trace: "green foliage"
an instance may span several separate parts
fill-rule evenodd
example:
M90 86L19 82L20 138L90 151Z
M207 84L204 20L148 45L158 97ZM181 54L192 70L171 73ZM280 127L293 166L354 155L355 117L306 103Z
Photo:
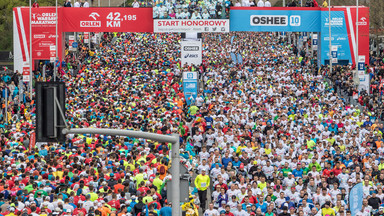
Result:
M24 6L28 6L29 4L29 0L0 0L0 50L12 51L13 47L13 8L15 7ZM39 0L38 2L40 6L55 6L55 0ZM60 6L61 5L61 1L59 1ZM33 4L34 0L32 0Z

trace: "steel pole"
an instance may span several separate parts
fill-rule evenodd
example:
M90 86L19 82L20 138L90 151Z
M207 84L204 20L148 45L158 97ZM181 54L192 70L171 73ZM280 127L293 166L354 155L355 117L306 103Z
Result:
M171 148L172 156L171 154L172 160L172 188L172 215L181 215L180 204L180 169L179 142L179 135L177 134L173 134L174 139L176 139L176 141L172 146L172 150Z
M57 0L56 1L56 6L55 11L56 9L56 14L55 31L55 60L58 60L58 4ZM56 61L54 63L54 81L56 81L57 72Z
M8 123L8 90L6 86L5 91L5 123Z
M332 74L332 52L331 50L332 46L332 42L331 27L331 0L329 0L329 5L328 3L329 11L329 56L330 56L329 60L330 70L330 74Z
M19 103L20 105L23 101L23 93L24 95L23 83L22 79L19 79Z
M180 146L179 141L179 134L173 134L172 136L155 134L156 133L151 133L139 131L124 130L118 129L104 129L90 128L70 129L64 128L62 131L63 134L96 134L113 135L126 136L136 138L142 138L162 142L172 142L172 155L171 153L172 164L172 215L181 215L180 204L180 159L179 150Z
M62 130L63 135L64 134L101 134L110 135L114 136L115 135L131 137L136 138L142 138L160 142L168 142L175 143L179 140L176 139L172 136L165 135L161 135L153 133L139 131L135 131L118 129L107 129L89 128L67 129L66 128Z
M88 45L90 51L91 49L91 40L92 42L91 32L89 32L88 41Z
M358 58L359 52L358 54L359 46L359 37L358 39L359 33L358 23L359 21L359 0L356 0L356 41L355 58L356 73L358 76Z
M33 79L32 72L32 23L31 25L32 9L31 0L29 0L29 34L30 32L29 37L30 44L29 51L30 49L29 56L29 82L30 97L32 100L33 87L32 83Z

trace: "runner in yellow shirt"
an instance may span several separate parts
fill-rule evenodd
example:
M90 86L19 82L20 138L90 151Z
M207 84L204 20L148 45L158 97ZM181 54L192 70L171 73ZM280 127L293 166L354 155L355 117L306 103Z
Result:
M206 208L207 190L210 184L210 178L207 174L206 176L206 169L203 169L201 174L197 176L194 182L198 190L199 199L200 199L201 206L204 212Z

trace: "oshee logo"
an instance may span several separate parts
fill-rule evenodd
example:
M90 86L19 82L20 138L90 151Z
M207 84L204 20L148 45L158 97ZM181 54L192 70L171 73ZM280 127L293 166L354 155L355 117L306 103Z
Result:
M253 26L287 26L288 24L288 16L282 15L252 15L250 18L250 25Z
M184 51L199 51L199 46L184 46Z
M198 58L198 54L187 54L183 57L186 58Z
M80 21L80 27L101 27L101 21Z

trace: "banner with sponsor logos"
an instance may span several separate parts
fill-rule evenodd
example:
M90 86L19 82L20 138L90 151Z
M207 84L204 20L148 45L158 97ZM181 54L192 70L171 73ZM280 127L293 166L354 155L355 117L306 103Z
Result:
M355 65L356 37L356 7L334 7L331 12L331 40L332 46L338 46L337 57L340 63L351 63ZM359 33L358 37L359 43L359 47L358 51L360 55L366 56L366 63L368 63L369 57L369 8L365 7L359 7ZM325 61L330 59L329 56L329 35L329 11L324 9L321 12L321 44L324 44L321 48L321 63L325 65Z
M181 41L181 64L183 65L187 64L192 65L190 64L199 65L202 63L202 41L200 40L185 40Z
M37 60L46 60L50 59L50 47L56 43L55 35L56 33L56 9L53 7L46 7L42 8L31 8L32 14L31 18L32 30L32 59ZM28 62L29 65L30 49L30 40L29 17L30 15L28 7L19 7L13 9L13 34L14 56L14 68L20 72L23 71L23 65ZM59 57L61 57L62 50L59 43L58 50ZM61 41L61 34L59 34L58 41ZM34 69L34 63L32 60L32 66Z
M61 30L64 32L90 32L88 31L97 32L153 32L152 8L99 8L92 7L88 8L61 8Z
M321 52L321 64L325 64L325 61L330 59L329 45L329 12L327 8L286 8L282 7L262 8L257 7L253 8L245 7L231 7L230 18L230 27L231 31L244 31L267 32L320 32L320 38L321 42L316 40L314 45L320 44L322 47L317 47ZM355 64L356 36L356 19L359 26L359 32L358 41L359 39L358 55L362 55L366 56L366 64L369 60L369 7L359 7L359 16L356 18L356 7L333 7L331 10L331 38L332 44L338 47L337 55L338 63L343 64L350 63Z
M267 32L277 32L275 31L284 32L320 32L320 10L315 8L282 8L278 7L274 8L244 7L231 7L230 16L230 27L231 31L244 31Z
M230 22L228 19L211 19L205 20L197 19L199 20L179 19L163 19L157 20L153 20L154 24L154 32L221 32L221 33L225 32L229 32Z

